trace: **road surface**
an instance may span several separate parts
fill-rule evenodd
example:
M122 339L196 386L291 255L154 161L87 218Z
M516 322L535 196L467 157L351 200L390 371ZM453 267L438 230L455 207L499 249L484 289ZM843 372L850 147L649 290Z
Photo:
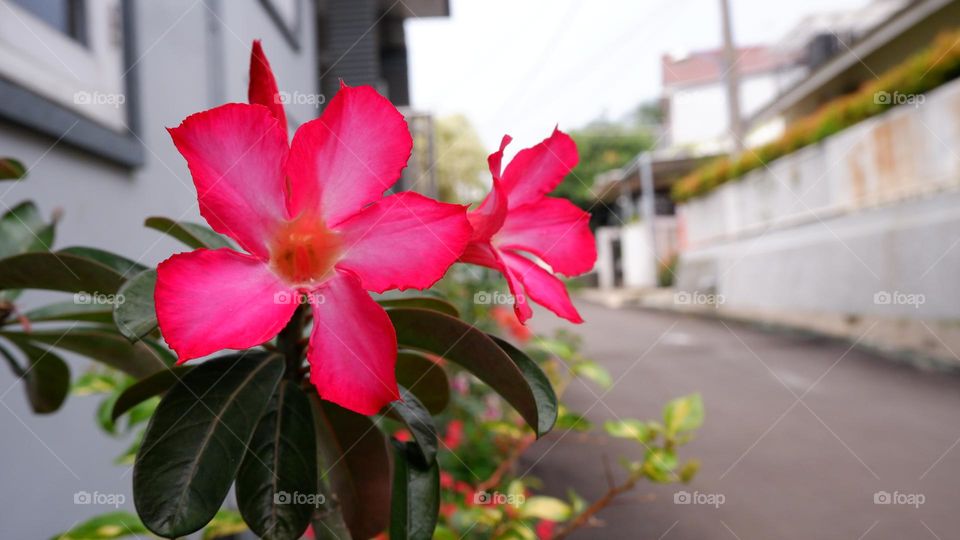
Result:
M564 401L598 425L609 418L656 418L669 398L700 391L706 406L706 420L695 441L682 449L680 458L695 457L703 461L700 473L689 486L644 484L599 515L607 527L573 534L575 539L925 539L957 538L960 525L960 376L923 372L886 360L842 342L807 336L766 332L743 325L662 312L613 310L581 302L578 306L587 322L579 328L584 338L584 353L606 365L616 383L607 393L587 383L574 383ZM590 500L606 491L604 455L619 476L617 456L638 454L636 443L605 438L599 433L583 434L552 434L533 446L520 464L520 470L543 480L547 491L562 497L568 485ZM533 328L542 334L566 324L542 310L533 319ZM675 493L684 490L700 501L724 501L719 505L674 503Z

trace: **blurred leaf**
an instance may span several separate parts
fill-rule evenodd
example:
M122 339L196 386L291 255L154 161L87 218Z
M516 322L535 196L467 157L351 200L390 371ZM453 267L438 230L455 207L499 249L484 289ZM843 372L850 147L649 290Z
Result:
M428 464L418 464L423 458L422 451L412 442L404 443L392 440L394 448L394 474L392 487L391 512L389 534L390 540L431 540L437 523L440 500L439 469L435 453Z
M134 261L122 256L108 251L90 247L78 246L61 249L58 253L65 253L86 258L93 261L96 261L112 269L126 279L131 276L147 270L147 267Z
M117 511L97 516L81 523L67 531L53 537L52 540L98 540L122 538L148 534L147 530L136 516L128 512L122 511Z
M584 432L592 429L592 423L581 414L568 411L561 404L560 411L555 427L556 429L567 430L572 430Z
M238 512L226 509L220 509L213 519L208 525L203 528L202 540L214 540L220 538L232 537L248 530L247 526Z
M575 363L572 367L573 372L577 375L593 382L604 389L609 388L612 383L611 376L607 370L595 362L585 360Z
M459 319L459 313L456 307L445 300L439 298L429 297L409 297L407 298L402 298L379 300L380 305L386 308L392 307L415 308L427 309L440 312Z
M113 460L114 465L131 466L136 462L136 455L141 448L144 431L140 431L135 435L134 439L124 452Z
M73 301L66 301L47 305L27 311L24 315L30 322L41 322L67 320L74 321L104 323L113 323L112 306L108 304L79 304Z
M609 420L604 423L604 429L610 436L620 438L632 439L643 442L648 440L650 433L648 427L641 421L633 419L624 419L622 420Z
M296 539L303 534L315 509L326 502L325 495L317 493L316 439L310 401L296 383L287 380L281 382L256 428L237 475L236 494L240 513L253 532L261 538L273 540Z
M565 502L556 498L545 496L534 496L526 499L520 508L520 516L527 518L534 518L543 519L556 522L561 522L567 520L571 515L571 507Z
M55 227L55 222L46 223L33 202L26 201L17 205L5 213L0 220L0 258L3 258L32 251L48 251L53 244Z
M174 221L165 217L154 216L146 219L144 226L159 231L172 237L193 248L204 248L215 249L227 247L233 247L229 240L206 226L190 222Z
M699 460L694 459L685 463L681 469L679 473L680 480L685 483L689 483L694 477L699 470L700 466Z
M402 350L398 354L396 370L397 382L415 395L431 414L438 414L445 409L450 399L450 387L446 373L442 367L419 352Z
M126 376L118 372L108 368L102 368L89 370L81 374L74 382L72 389L73 393L81 396L99 394L113 392L122 386L121 379Z
M390 408L404 423L413 437L415 443L413 449L419 453L409 456L419 468L427 468L429 464L435 462L438 445L437 432L436 427L430 414L418 399L405 387L399 385L400 399L390 403Z
M578 515L588 507L589 503L571 488L567 490L568 499L570 500L571 512L571 516L575 516Z
M0 180L17 180L23 178L26 174L26 169L21 162L12 158L6 157L4 158L0 158Z
M179 365L159 371L138 381L125 389L117 398L111 409L111 417L114 421L129 410L141 403L155 396L162 394L167 391L186 375L194 366Z
M29 401L34 412L40 414L45 414L54 412L60 408L65 400L70 390L70 372L66 363L54 353L27 343L15 343L30 361L23 376Z
M150 269L135 275L120 288L117 295L118 301L122 294L123 301L115 303L113 311L113 319L119 331L131 341L137 341L157 327L156 311L154 301L154 292L157 276L156 270Z
M646 451L642 470L645 475L651 480L658 483L669 483L679 478L675 472L678 462L675 452L662 448L651 448Z
M163 398L148 426L141 451L137 457L133 473L134 503L143 522L153 533L167 537L184 536L200 529L215 516L234 481L249 440L283 375L285 366L281 356L262 353L240 353L208 360L187 373Z
M26 333L22 332L0 331L0 335L18 344L33 342L46 344L56 348L83 355L129 374L134 377L141 378L166 368L170 358L162 356L157 350L147 344L145 340L135 343L131 343L121 335L107 330L78 327L71 327L66 329L36 330Z
M681 432L694 430L700 427L703 421L704 413L702 400L699 394L691 394L691 395L680 397L668 402L664 409L664 424L667 436L672 437Z
M404 347L423 350L439 355L462 366L488 385L516 409L529 425L535 428L538 436L544 435L555 420L557 404L551 388L539 368L532 371L526 362L523 371L497 343L482 332L460 320L435 311L416 308L389 308L387 311L395 327L399 344Z
M81 292L111 294L116 292L124 280L123 276L111 267L85 257L63 252L31 252L0 259L0 289L40 289L64 291L77 293Z
M390 470L388 448L384 437L369 418L316 398L313 412L318 415L319 446L327 474L323 479L328 482L339 503L344 521L353 538L372 538L388 526L390 509Z

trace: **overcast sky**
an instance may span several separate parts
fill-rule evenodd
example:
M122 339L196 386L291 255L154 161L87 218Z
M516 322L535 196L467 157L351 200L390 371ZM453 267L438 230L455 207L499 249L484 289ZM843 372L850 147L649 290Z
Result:
M547 136L556 123L563 129L576 128L603 114L616 118L639 103L660 95L660 58L663 53L699 50L720 46L719 0L451 0L451 17L408 20L406 28L409 50L412 100L415 107L443 115L462 112L474 123L487 147L494 147L505 132L515 136L515 147L528 146ZM763 44L775 41L807 14L860 6L867 0L809 0L786 2L779 0L732 0L734 29L737 45Z

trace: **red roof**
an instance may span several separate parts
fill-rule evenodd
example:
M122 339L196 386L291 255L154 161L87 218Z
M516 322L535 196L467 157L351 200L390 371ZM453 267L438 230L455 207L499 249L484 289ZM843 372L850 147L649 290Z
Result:
M719 81L724 72L722 48L705 51L700 51L675 59L669 55L664 55L661 62L663 86L705 84ZM794 58L770 47L762 46L751 46L737 49L736 69L740 75L747 75L768 72L792 63Z

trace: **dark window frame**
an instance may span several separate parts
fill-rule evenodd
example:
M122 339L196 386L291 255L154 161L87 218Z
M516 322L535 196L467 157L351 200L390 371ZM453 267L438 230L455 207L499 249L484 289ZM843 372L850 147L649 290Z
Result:
M299 52L301 45L301 39L303 24L300 16L296 17L292 27L285 21L272 0L259 0L261 4L269 16L293 50ZM295 10L298 15L302 10L302 0L294 0L296 4Z

